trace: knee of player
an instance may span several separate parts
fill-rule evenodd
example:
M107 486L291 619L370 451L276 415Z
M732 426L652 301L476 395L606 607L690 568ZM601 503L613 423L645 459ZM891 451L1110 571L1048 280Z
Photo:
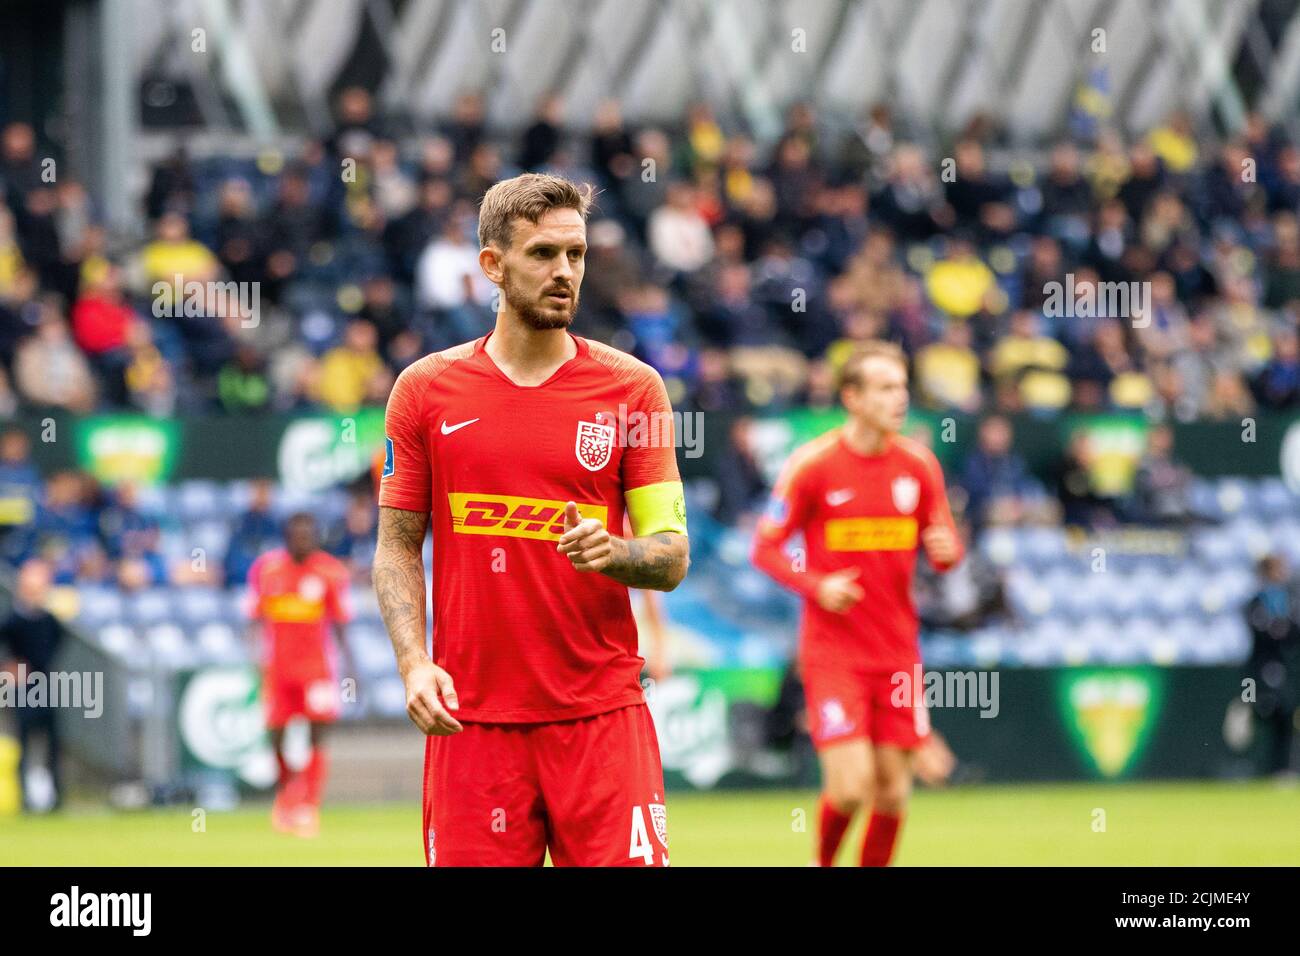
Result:
M891 779L878 782L874 804L874 809L882 812L894 814L902 812L910 796L911 788L910 782L905 775L895 779Z
M851 814L872 802L872 789L870 780L865 777L847 779L827 788L826 795L829 802L837 811L843 814Z

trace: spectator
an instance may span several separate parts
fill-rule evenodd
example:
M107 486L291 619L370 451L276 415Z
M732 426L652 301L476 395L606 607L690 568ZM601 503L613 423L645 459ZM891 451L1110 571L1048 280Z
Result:
M140 264L144 285L151 290L159 282L170 285L192 281L207 282L216 279L219 269L219 260L208 248L190 236L189 224L184 216L177 212L165 212L155 225L155 238L142 248Z
M633 154L632 141L624 126L620 106L617 100L607 99L598 104L593 121L591 147L591 162L594 169L610 187L621 182L636 172L636 160Z
M948 255L931 266L925 275L926 291L934 305L952 318L967 318L983 308L986 296L995 288L993 272L976 256L973 244L968 239L958 238L950 242Z
M272 499L273 483L267 479L258 479L251 482L248 508L237 518L223 563L224 580L229 585L241 584L247 580L249 569L260 554L279 545L281 538L280 524L272 515Z
M98 281L87 288L71 309L72 332L77 344L90 359L105 387L104 398L115 406L124 404L127 394L124 373L131 357L129 343L131 327L136 321L134 312L122 294L120 269L111 266Z
M717 467L718 497L713 517L727 525L734 524L743 514L750 513L759 505L767 487L758 463L756 439L753 420L747 416L740 416L731 424L729 442Z
M325 550L342 560L359 583L368 583L377 540L377 511L372 490L368 485L355 491L349 496L348 503L341 525L328 537L324 544Z
M971 528L964 519L958 518L956 526L964 544L964 560L947 573L939 574L926 562L918 562L916 585L918 613L923 627L962 631L972 631L1006 617L1009 612L1002 572L981 550L971 546Z
M1272 343L1274 353L1250 384L1255 398L1262 407L1278 410L1293 409L1300 405L1300 340L1294 327L1283 327L1274 332Z
M127 362L123 378L130 405L154 417L169 417L175 413L178 397L177 383L171 365L154 343L152 328L147 321L137 320L130 325L127 346Z
M931 408L972 413L978 410L981 400L981 373L979 357L972 348L972 335L969 323L958 320L946 322L941 340L924 347L917 353L915 364L915 383L921 402Z
M1190 495L1193 473L1173 458L1174 432L1169 425L1156 425L1149 430L1146 437L1146 451L1139 463L1134 481L1134 516L1136 520L1154 524L1181 524L1193 518Z
M446 221L440 237L429 245L420 257L416 268L417 302L433 314L439 348L476 338L489 330L492 318L487 306L491 301L495 289L482 273L478 262L479 246L471 238L473 231L472 215L466 205L460 204Z
M683 182L675 182L668 188L667 203L651 213L647 230L649 247L658 263L674 274L693 273L708 263L713 253L713 239L708 225L695 206L695 193L693 187Z
M377 335L373 325L363 320L353 320L346 326L343 343L326 353L321 362L317 387L317 397L324 405L338 412L354 411L359 407L372 387L372 381L377 378L388 378L385 367L377 351Z
M560 146L562 136L563 100L557 94L548 94L541 100L535 121L524 131L519 160L520 170L527 172L541 171L551 160Z
M240 345L233 359L222 367L218 375L218 398L221 408L228 414L237 415L263 411L270 407L271 389L266 370L266 362L261 353L250 344Z
M30 545L30 532L34 524L41 490L40 476L30 458L30 440L25 432L17 426L8 426L0 435L0 559L14 563Z
M976 447L967 457L957 482L967 495L966 511L972 524L979 527L989 523L1003 524L1018 521L1026 511L1025 499L1035 492L1037 487L1020 455L1013 449L1013 432L1010 422L1002 416L992 415L980 421Z
M1252 648L1249 667L1255 690L1254 710L1259 723L1268 731L1265 762L1265 772L1286 777L1292 773L1291 753L1300 678L1300 607L1285 559L1277 555L1268 555L1259 564L1260 589L1246 606L1246 617L1252 636Z
M218 195L218 218L216 226L215 253L222 267L234 282L259 282L264 278L262 258L264 239L262 227L257 218L252 189L246 180L232 177L221 184Z
M1094 470L1096 466L1095 455L1087 430L1080 430L1073 433L1061 458L1054 470L1054 484L1066 524L1089 530L1110 527L1115 524L1115 503L1113 499L1098 492L1095 487Z
M27 404L43 409L63 409L80 414L90 413L95 403L95 383L91 367L70 336L66 322L49 302L42 306L42 316L36 332L19 344L14 362L15 385Z
M46 607L52 579L48 564L38 559L24 561L18 573L12 610L0 625L0 661L7 661L1 669L13 674L15 680L40 681L50 687L63 637L63 627ZM34 808L26 785L32 765L33 743L38 735L44 736L45 764L53 790L52 809L57 810L62 804L61 742L58 724L58 709L46 700L40 705L32 703L16 708L20 751L19 775L22 782L24 809Z
M0 133L0 182L7 187L8 202L12 209L21 206L26 196L42 187L41 165L36 153L36 143L34 129L28 124L21 121L7 124Z

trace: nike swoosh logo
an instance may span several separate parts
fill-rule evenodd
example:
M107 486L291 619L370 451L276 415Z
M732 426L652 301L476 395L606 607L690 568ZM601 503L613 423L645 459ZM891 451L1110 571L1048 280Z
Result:
M841 505L851 500L854 496L854 491L845 489L841 491L833 492L827 494L825 499L827 504L833 507Z
M480 420L479 417L450 426L444 420L441 424L441 434L448 435L456 431Z

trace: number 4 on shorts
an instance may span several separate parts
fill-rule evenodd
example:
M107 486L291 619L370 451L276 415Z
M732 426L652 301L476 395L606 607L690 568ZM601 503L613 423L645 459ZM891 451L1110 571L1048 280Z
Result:
M653 865L655 848L651 840L642 805L632 806L632 814L629 859L641 859L644 865L649 866ZM666 816L663 804L651 804L649 808L652 823L655 829L655 835L666 850ZM661 859L662 866L668 866L667 852L663 852Z

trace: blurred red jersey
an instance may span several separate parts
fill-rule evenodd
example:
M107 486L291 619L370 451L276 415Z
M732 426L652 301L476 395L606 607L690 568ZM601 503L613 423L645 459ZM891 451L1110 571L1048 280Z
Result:
M248 579L251 618L263 622L267 643L266 668L278 680L307 681L329 676L334 670L334 649L330 631L332 623L345 623L350 619L347 570L339 560L323 551L312 552L302 563L295 562L285 549L277 549L260 556L251 566Z
M512 383L485 351L487 336L417 361L399 376L387 405L388 454L380 494L380 506L432 513L434 658L456 681L460 722L523 723L576 719L643 702L637 635L626 586L602 574L578 572L557 548L566 501L575 501L582 517L596 517L615 535L623 526L627 492L679 481L668 397L655 370L621 351L574 336L578 352L541 385L529 388ZM637 422L658 422L659 433L634 441ZM665 529L637 528L641 536Z
M935 522L953 527L940 466L930 449L906 437L893 436L883 452L869 456L851 449L838 428L795 451L776 485L766 515L760 520L752 558L758 567L805 598L800 643L800 661L811 668L848 667L867 672L907 670L920 661L917 616L912 597L912 583L921 532ZM818 584L827 573L852 566L862 569L856 581L866 595L843 615L824 610L815 599ZM786 541L797 532L803 532L805 553L802 566L783 549Z

